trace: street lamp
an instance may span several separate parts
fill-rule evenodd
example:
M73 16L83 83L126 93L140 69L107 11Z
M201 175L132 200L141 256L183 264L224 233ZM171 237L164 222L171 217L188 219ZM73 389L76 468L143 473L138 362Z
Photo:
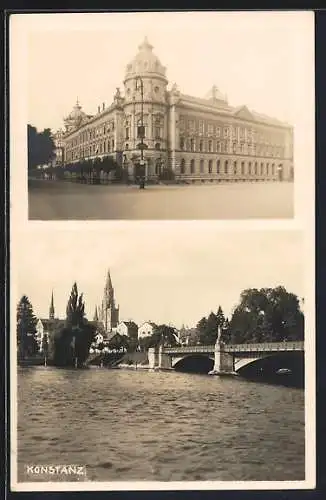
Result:
M144 90L143 81L141 77L137 76L135 80L135 85L136 83L135 90L138 91L140 87L141 99L141 124L139 127L137 124L137 136L141 141L138 146L141 151L141 158L140 162L141 168L141 172L140 187L142 190L145 186L145 176L143 172L145 162L144 161L144 148L146 147L144 144L145 129L144 124Z

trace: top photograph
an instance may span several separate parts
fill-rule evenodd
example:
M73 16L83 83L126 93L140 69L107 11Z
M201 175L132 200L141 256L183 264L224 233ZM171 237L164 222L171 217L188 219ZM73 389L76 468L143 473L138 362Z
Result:
M28 38L28 113L27 136L28 178L28 216L30 220L176 220L285 219L294 217L296 169L294 142L298 95L296 91L298 58L295 31L289 26L287 16L275 16L271 13L142 13L111 14L86 15L87 20L78 20L79 14L68 14L57 27L45 24L30 31Z

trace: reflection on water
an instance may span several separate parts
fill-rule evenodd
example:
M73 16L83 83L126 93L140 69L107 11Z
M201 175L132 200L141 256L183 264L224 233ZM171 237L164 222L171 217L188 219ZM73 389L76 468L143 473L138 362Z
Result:
M62 464L79 464L87 466L87 481L136 480L166 481L191 480L304 480L304 392L299 389L254 383L238 378L223 378L181 373L97 369L83 370L61 370L53 368L34 367L20 369L18 376L18 461L19 481L44 480L43 476L33 477L26 475L26 465L35 464L57 465ZM60 480L57 476L50 480Z

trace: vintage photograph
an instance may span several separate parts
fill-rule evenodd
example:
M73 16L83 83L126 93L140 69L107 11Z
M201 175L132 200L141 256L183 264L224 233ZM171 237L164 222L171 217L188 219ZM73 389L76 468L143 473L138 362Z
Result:
M294 190L298 169L312 170L314 165L305 163L301 154L294 155L297 127L302 121L302 93L306 79L305 53L301 49L302 21L289 13L176 13L156 13L40 16L29 22L26 40L26 83L28 155L28 192L29 218L33 220L156 219L206 219L291 218L295 216Z
M305 433L305 399L312 396L305 383L305 363L311 371L312 352L305 353L305 344L311 345L313 330L304 331L305 312L304 249L301 231L257 230L213 231L209 228L178 229L171 239L171 229L151 226L124 231L119 228L106 235L96 229L83 232L77 230L29 231L24 235L27 252L24 247L16 248L15 292L13 309L17 319L16 339L17 385L17 447L13 455L17 470L16 487L43 482L102 482L115 488L115 482L185 482L230 481L282 482L307 480L305 454L312 445ZM153 235L144 246L143 241L149 232Z
M10 361L10 478L13 491L300 489L315 487L315 377L314 266L314 62L313 13L267 12L161 12L17 14L10 17Z

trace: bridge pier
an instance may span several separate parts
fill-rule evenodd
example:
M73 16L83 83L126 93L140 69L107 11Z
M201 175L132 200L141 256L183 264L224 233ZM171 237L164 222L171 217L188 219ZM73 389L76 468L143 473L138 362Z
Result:
M168 370L172 369L172 360L170 356L168 354L164 353L163 347L161 344L158 349L156 348L149 348L148 350L148 354L149 368L152 370Z
M225 352L225 348L224 344L221 340L221 330L219 329L218 335L215 346L214 353L214 366L213 370L208 374L213 375L237 375L235 371L234 362L234 357L232 353Z

